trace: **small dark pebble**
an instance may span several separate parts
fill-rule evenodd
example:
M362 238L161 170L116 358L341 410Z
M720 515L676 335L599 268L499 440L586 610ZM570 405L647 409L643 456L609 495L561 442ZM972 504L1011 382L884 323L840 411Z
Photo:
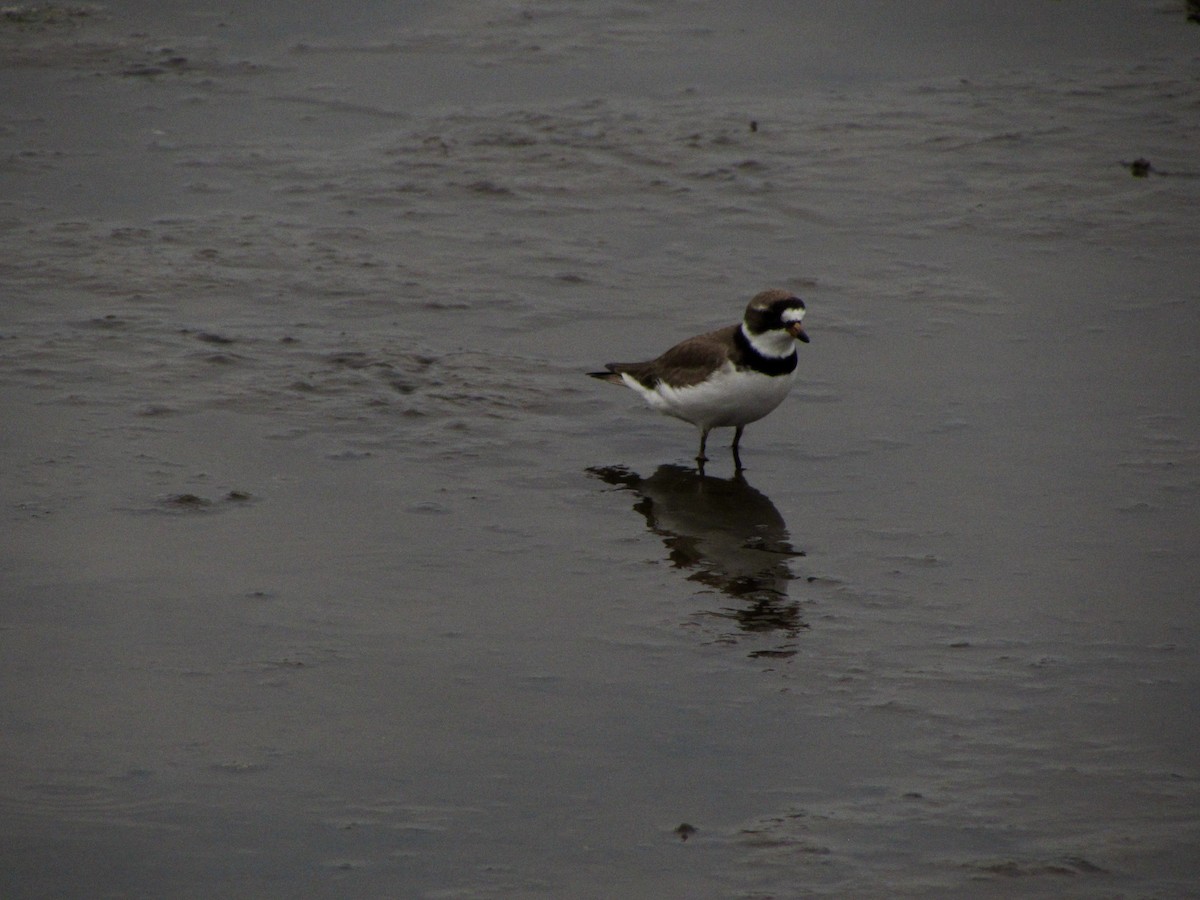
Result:
M482 179L465 186L472 191L478 193L495 196L511 196L513 192L511 190L488 179Z
M210 501L191 493L182 493L167 498L166 502L168 505L185 508L198 508L210 505Z
M1128 165L1132 175L1135 177L1147 177L1152 170L1152 166L1149 160L1144 158L1138 158Z
M235 340L220 334L211 332L201 332L196 335L197 340L207 343L222 345L235 344Z
M328 357L328 362L332 364L355 370L363 369L373 364L373 360L364 353L356 351L347 351L333 354Z
M758 132L758 124L756 120L751 120L749 124L749 128L751 132Z
M687 823L682 823L674 829L674 833L679 836L681 841L686 841L692 836L697 833L697 829L693 826Z
M90 322L91 325L103 328L114 328L126 326L126 321L113 314L107 314L102 317L93 318Z
M149 77L164 74L166 70L161 66L141 64L136 64L121 71L121 75L133 77Z
M783 659L795 656L797 651L793 650L760 650L749 653L749 658L758 659L770 659L774 658Z
M162 502L167 506L182 509L203 509L213 506L213 501L192 493L180 493L165 498ZM245 503L254 499L253 495L246 491L234 489L229 491L220 499L224 502L237 503Z

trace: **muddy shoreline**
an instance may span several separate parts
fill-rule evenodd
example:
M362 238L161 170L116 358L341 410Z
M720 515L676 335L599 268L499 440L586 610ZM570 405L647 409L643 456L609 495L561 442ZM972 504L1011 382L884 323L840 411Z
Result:
M0 230L0 415L2 519L0 890L7 896L523 896L1187 897L1197 878L1198 495L1200 491L1200 268L1193 249L1200 184L1195 161L1195 34L1179 3L1131 2L1020 4L967 17L956 4L927 3L900 22L890 4L754 3L735 16L719 4L365 4L351 17L323 3L294 4L287 15L140 3L34 8L0 23ZM797 389L778 411L745 431L743 479L715 452L705 479L693 473L694 432L585 377L607 359L637 358L736 317L750 295L772 285L798 292L810 307Z

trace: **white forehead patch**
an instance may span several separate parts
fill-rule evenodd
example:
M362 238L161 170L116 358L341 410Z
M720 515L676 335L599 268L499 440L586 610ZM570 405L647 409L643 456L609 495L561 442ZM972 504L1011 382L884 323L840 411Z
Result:
M801 321L804 317L806 310L802 308L791 307L784 311L781 317L782 322L787 323L792 323Z

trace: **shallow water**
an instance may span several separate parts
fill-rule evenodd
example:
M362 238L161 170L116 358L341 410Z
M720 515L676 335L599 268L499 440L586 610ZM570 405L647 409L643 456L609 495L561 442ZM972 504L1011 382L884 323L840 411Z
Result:
M1195 28L1168 2L1013 4L983 20L931 3L898 22L893 4L754 4L736 19L718 4L365 4L352 18L311 3L285 17L128 3L46 21L2 24L0 159L3 572L2 884L4 896L1187 896L1197 880L1199 402ZM582 375L608 360L652 355L682 336L732 321L751 294L770 285L797 290L810 307L799 388L777 413L747 429L739 480L715 432L707 479L691 472L695 432Z

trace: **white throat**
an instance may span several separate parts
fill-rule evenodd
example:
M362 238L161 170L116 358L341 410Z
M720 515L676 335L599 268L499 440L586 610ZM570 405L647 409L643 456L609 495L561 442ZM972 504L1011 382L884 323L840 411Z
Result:
M783 358L791 355L795 348L795 340L785 329L778 329L765 332L756 335L749 332L743 323L740 328L743 335L754 349L764 357L775 358Z

